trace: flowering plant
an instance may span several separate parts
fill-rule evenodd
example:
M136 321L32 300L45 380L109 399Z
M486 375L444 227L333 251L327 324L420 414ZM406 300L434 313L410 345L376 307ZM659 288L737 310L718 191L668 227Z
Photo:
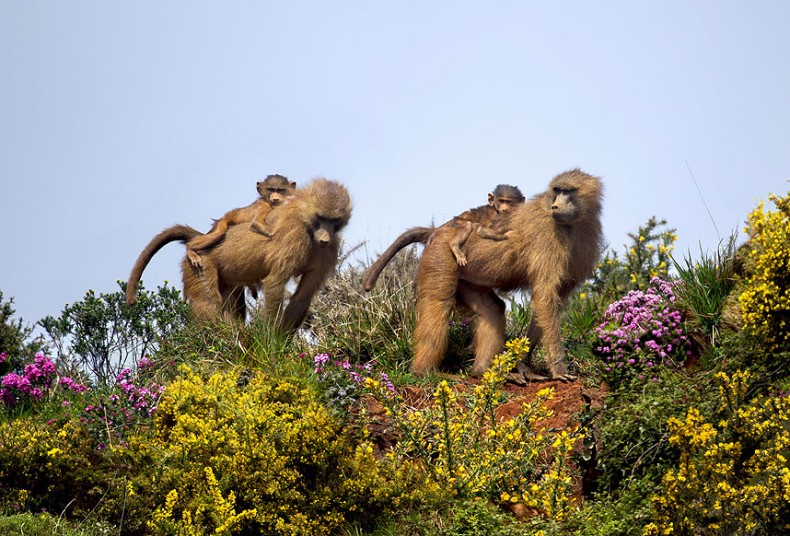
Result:
M348 360L332 360L328 354L323 353L314 356L314 371L319 381L325 388L325 393L330 407L344 411L348 410L353 402L357 400L362 393L362 389L367 378L376 377L386 386L389 391L394 393L395 389L386 372L374 372L378 364L375 359L363 364L352 365Z
M680 311L674 307L675 298L673 290L674 284L655 277L650 281L651 287L644 291L638 290L629 292L626 296L610 305L603 316L603 321L596 329L597 339L593 352L603 359L605 375L611 386L615 387L635 379L642 379L647 375L653 378L653 370L658 366L680 366L691 354L690 342L682 327L683 317Z

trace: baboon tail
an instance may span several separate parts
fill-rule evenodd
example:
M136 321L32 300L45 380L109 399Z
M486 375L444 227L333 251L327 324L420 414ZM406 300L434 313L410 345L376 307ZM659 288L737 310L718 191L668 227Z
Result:
M435 229L434 227L415 227L406 231L397 238L389 247L368 269L363 276L363 287L365 291L369 291L374 287L381 272L394 256L402 249L410 244L419 243L425 244Z
M202 234L193 228L185 225L175 225L164 230L154 237L151 241L144 249L139 256L132 270L127 283L126 294L126 302L131 305L136 303L139 284L142 274L147 265L151 259L162 247L171 242L178 241L185 243L192 238Z

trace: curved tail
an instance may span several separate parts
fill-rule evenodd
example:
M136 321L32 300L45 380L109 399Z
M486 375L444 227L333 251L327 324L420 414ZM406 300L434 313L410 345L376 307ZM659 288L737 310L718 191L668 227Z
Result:
M192 238L202 234L193 228L185 225L175 225L164 230L154 237L151 241L144 249L139 256L132 270L127 283L126 294L126 302L131 305L136 303L139 284L142 274L147 265L151 259L162 247L171 242L178 240L185 243Z
M365 272L363 276L363 287L365 291L369 291L374 287L381 272L390 261L400 250L409 245L415 243L426 243L435 229L434 227L415 227L406 231L397 238L389 247Z

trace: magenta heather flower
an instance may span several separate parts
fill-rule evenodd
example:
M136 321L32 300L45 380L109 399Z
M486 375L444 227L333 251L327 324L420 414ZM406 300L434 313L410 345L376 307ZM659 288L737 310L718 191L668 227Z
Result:
M594 352L604 360L609 381L615 385L632 378L639 378L645 370L657 365L678 367L690 353L690 341L682 330L683 316L674 306L673 283L653 277L650 287L644 291L632 291L608 307L600 324L596 329L598 341L594 347Z

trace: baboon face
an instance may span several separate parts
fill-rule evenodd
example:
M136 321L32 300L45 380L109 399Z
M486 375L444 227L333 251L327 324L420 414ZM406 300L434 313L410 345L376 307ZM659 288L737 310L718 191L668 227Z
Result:
M592 177L572 173L555 178L550 184L548 190L544 196L546 204L555 222L562 225L570 225L579 224L584 220L594 217L598 217L602 195L600 181Z
M296 183L281 175L269 175L265 180L257 182L257 189L260 195L270 206L274 207L280 205L289 195L293 194L296 187Z
M310 201L304 205L310 209L303 212L302 218L313 239L314 243L321 247L325 247L338 241L337 235L348 223L351 213L351 202L347 191L336 183L322 179L317 179L307 187L305 194Z
M507 185L498 185L493 192L488 194L488 203L495 208L498 213L503 213L508 211L517 205L525 202L525 198L518 187Z
M334 241L338 232L344 227L345 223L337 219L318 216L315 216L312 221L309 227L313 241L321 247L325 247Z

